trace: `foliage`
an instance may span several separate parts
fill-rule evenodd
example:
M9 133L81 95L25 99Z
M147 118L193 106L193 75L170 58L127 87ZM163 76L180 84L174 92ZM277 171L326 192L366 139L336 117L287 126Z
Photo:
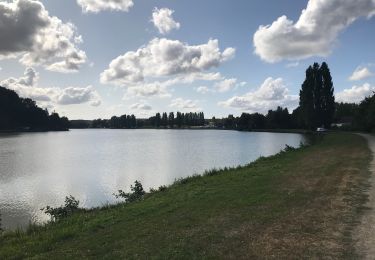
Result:
M297 150L298 149L288 145L286 145L283 151L285 152L289 152Z
M69 120L65 117L61 117L56 113L49 114L48 111L41 108L36 105L36 102L28 98L20 98L15 91L0 87L0 130L28 130L32 131L59 130L67 130L69 127Z
M364 131L370 132L374 132L375 130L375 92L372 96L368 97L367 97L359 104L357 113L355 117L354 124L357 129Z
M136 180L133 187L131 184L131 188L130 188L132 192L128 193L124 192L123 190L119 190L117 195L116 193L115 196L115 197L125 199L125 202L128 203L140 200L141 199L142 199L145 194L145 192L141 183L142 182L140 182Z
M353 120L356 116L358 112L359 106L358 104L352 103L344 103L340 102L342 103L336 103L335 115L334 116L334 121L338 123L352 123Z
M62 219L72 215L75 212L79 210L79 201L74 198L74 197L70 195L71 196L66 197L65 200L65 204L66 205L55 208L49 206L45 206L47 207L41 209L42 211L50 216L52 221L58 221Z
M167 186L163 185L161 186L157 189L152 188L150 189L150 193L161 192L163 192L167 190Z
M335 110L335 104L334 91L332 79L328 66L324 61L321 66L317 63L315 63L306 70L306 77L300 92L300 101L299 105L301 110L300 115L306 128L311 129L323 126L326 128L330 128L333 118Z
M195 112L185 113L177 112L175 117L173 112L169 113L169 117L165 111L162 115L160 113L156 113L156 115L146 120L143 120L142 124L145 126L158 128L161 127L165 128L169 126L171 128L178 127L176 128L195 126L203 126L205 123L204 113L202 112L197 113Z

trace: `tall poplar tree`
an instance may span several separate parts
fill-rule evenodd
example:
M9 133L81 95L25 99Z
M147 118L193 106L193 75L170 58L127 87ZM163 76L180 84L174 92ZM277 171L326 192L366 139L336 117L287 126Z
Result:
M301 118L304 123L306 128L311 129L322 126L329 128L333 120L335 105L334 91L332 79L328 66L324 61L321 66L317 63L315 63L306 70L306 78L302 85L302 88L300 92L300 114Z
M305 80L302 85L302 89L300 91L300 100L299 105L301 109L301 118L306 128L311 129L315 128L314 121L315 123L314 101L313 89L314 83L313 69L310 65L309 67L306 71L306 76Z
M332 79L329 68L327 64L328 63L323 62L320 69L321 70L322 80L322 111L323 119L322 123L324 127L329 128L333 121L335 110L335 104L334 89Z

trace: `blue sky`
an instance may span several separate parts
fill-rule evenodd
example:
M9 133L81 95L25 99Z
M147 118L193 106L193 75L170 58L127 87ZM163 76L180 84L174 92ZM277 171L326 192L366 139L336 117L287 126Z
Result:
M217 116L238 115L243 112L265 112L280 105L293 109L298 105L298 94L307 67L314 62L326 61L330 67L338 101L357 102L374 90L375 56L373 49L375 39L374 28L375 0L363 0L257 1L239 0L235 1L199 0L160 1L146 0L123 0L123 7L108 6L111 1L98 0L44 1L20 0L0 2L0 23L0 35L9 35L17 47L0 43L0 85L16 90L20 95L33 98L41 105L74 119L108 118L113 115L134 114L140 117L147 117L158 111L205 111L206 117ZM27 11L37 18L23 23L12 21L12 15L19 17ZM135 73L123 64L139 64ZM152 21L153 13L158 15L159 21ZM37 24L39 20L48 21L48 25ZM164 60L167 54L174 60ZM137 56L130 58L130 54L138 52ZM300 15L305 8L305 17ZM164 33L159 32L164 24ZM73 53L75 58L66 58ZM118 62L110 64L116 57ZM56 43L63 47L55 48Z

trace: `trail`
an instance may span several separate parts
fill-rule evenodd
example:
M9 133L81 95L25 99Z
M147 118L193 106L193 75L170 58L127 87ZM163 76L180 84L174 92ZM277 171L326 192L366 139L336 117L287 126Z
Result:
M356 249L363 259L375 259L375 136L367 134L359 134L367 139L369 147L373 154L373 158L370 164L370 170L372 174L369 181L370 183L370 188L368 192L368 201L365 206L368 208L362 217L361 222L358 227L354 235L354 239L356 240Z

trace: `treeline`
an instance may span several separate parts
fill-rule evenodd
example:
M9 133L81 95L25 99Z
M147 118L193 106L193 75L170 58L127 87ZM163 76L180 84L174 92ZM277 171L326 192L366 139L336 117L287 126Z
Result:
M126 114L119 117L115 116L111 117L111 119L97 119L92 121L91 125L88 125L88 128L101 128L122 129L128 129L137 128L137 121L135 116L133 115L126 115Z
M69 129L69 120L65 117L60 117L56 112L50 113L45 109L38 107L34 101L28 98L20 98L16 92L0 86L0 130L5 131L47 131L52 130L57 131Z
M206 125L205 124L204 112L195 113L191 112L187 113L176 112L176 116L174 112L167 113L165 112L163 113L156 113L156 115L151 117L147 119L137 119L133 114L131 115L114 116L109 119L96 119L91 121L85 120L74 120L70 121L70 128L98 128L121 129L150 128L180 128L202 126Z
M142 122L144 126L148 126L157 128L162 127L167 128L165 127L175 128L198 126L204 126L205 124L204 112L195 113L191 112L189 113L185 113L177 112L176 115L172 112L171 111L168 115L165 111L163 114L158 113L154 116L149 118L149 119Z
M363 101L358 104L352 103L341 103L337 104L335 116L335 122L339 122L342 129L356 131L375 132L375 92L372 96L366 97Z
M230 115L226 118L220 119L212 118L212 123L219 128L231 129L235 130L248 131L254 130L275 129L295 129L300 127L296 124L295 115L289 113L288 108L277 107L277 110L269 110L267 114L265 115L258 113L251 113L253 114L246 113L242 113L240 117L235 117L232 115Z

